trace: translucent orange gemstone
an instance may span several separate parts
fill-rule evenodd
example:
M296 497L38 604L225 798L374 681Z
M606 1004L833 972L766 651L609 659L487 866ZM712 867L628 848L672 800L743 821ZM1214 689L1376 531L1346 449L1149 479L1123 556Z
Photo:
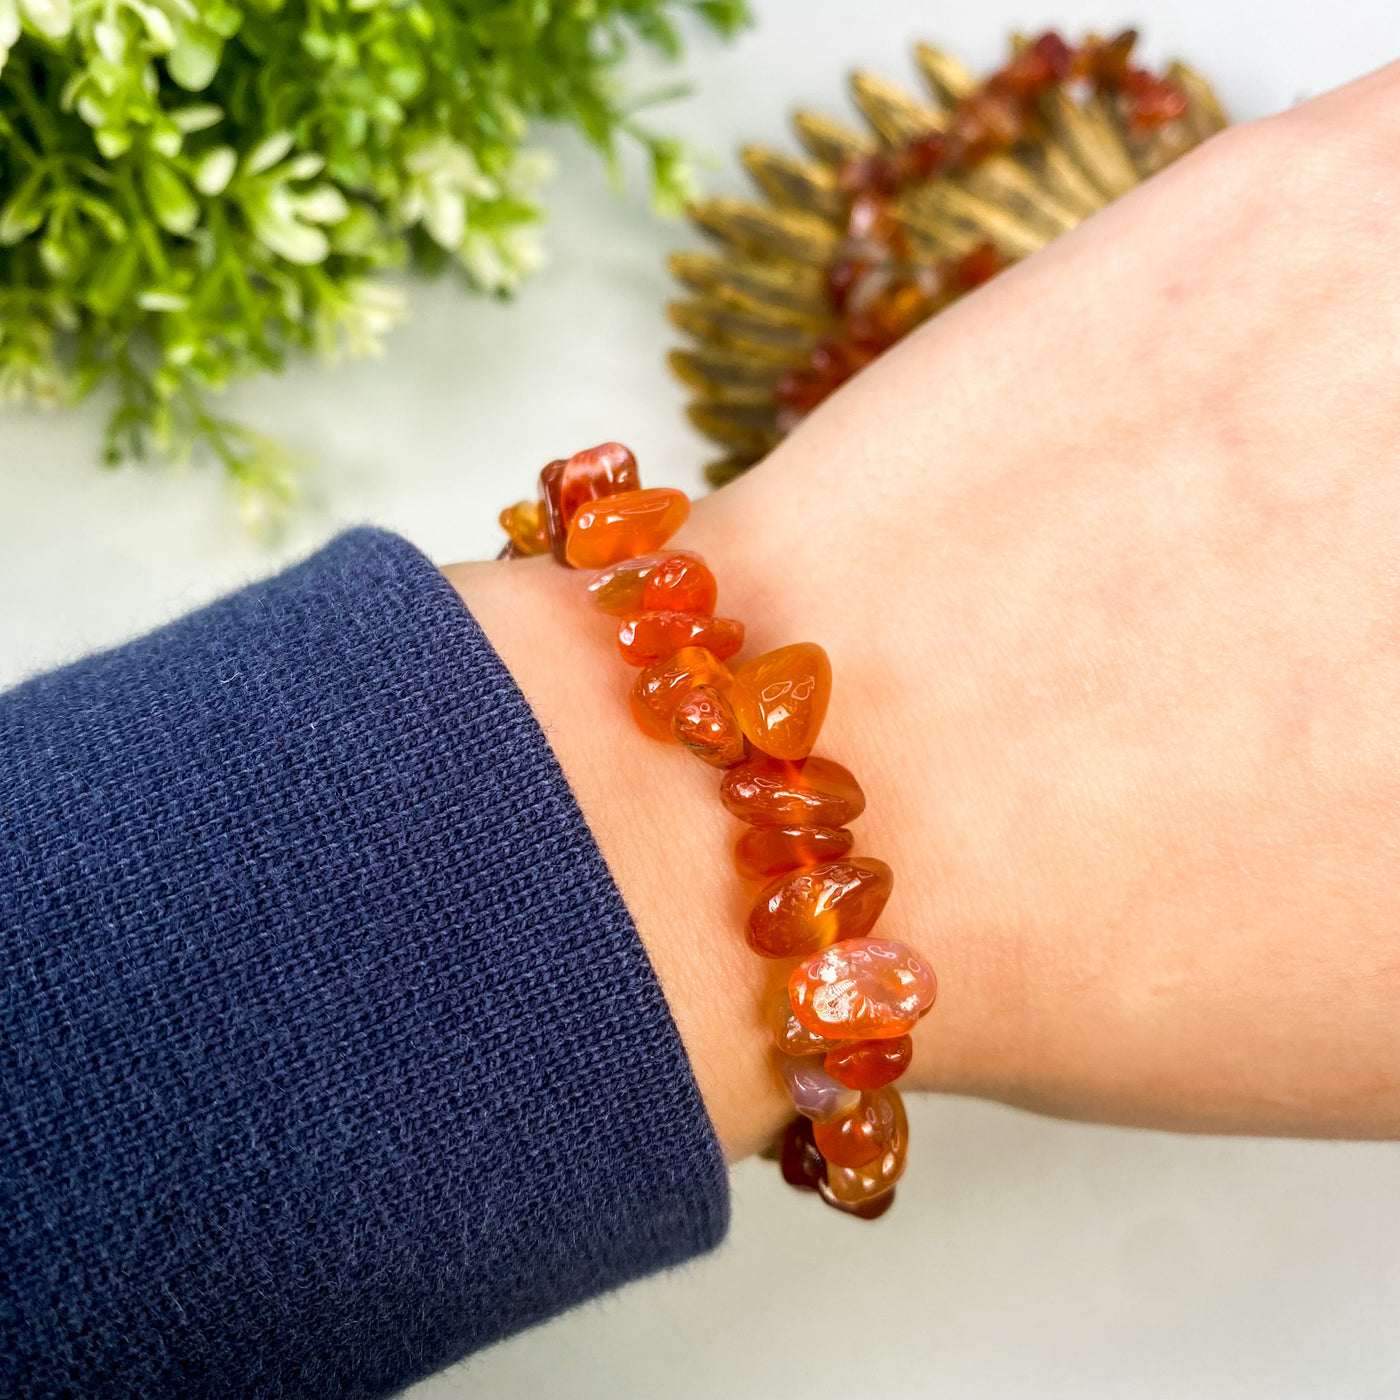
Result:
M904 1073L912 1059L913 1040L907 1035L895 1039L865 1040L838 1046L827 1053L823 1066L831 1076L843 1085L864 1091L879 1089L895 1081Z
M653 554L623 561L593 574L585 586L585 593L594 606L602 612L617 616L649 610L645 597L646 584L657 568L672 561L691 561L704 567L698 555L683 552ZM689 611L709 611L713 609L689 609Z
M732 656L743 646L744 625L736 620L695 615L677 611L654 611L640 613L626 618L619 624L618 645L624 660L635 666L642 666L671 654L685 646L702 646L722 660Z
M565 563L568 531L579 510L588 502L622 493L635 492L641 484L633 453L622 444L610 442L577 453L568 459L551 462L541 472L540 485L549 540L556 558Z
M646 610L675 610L704 615L713 613L717 599L717 581L704 561L692 553L678 552L667 557L648 577L640 606Z
M799 1022L793 1013L786 984L776 990L765 1006L765 1020L778 1050L784 1054L796 1058L825 1053L837 1046L839 1042L815 1035Z
M1028 116L1023 103L1011 93L986 86L960 100L953 113L952 134L965 146L967 163L981 160L991 153L1013 145L1021 138L1027 124Z
M887 198L874 192L856 194L849 206L846 231L851 239L863 242L867 240L890 246L901 241L902 226L898 214Z
M560 487L563 470L567 464L567 459L556 459L549 462L541 471L538 478L538 490L541 506L541 512L551 546L557 553L559 540L568 538L566 524L563 520L560 502Z
M781 876L759 892L748 918L746 934L751 949L763 956L778 958L805 956L843 939L861 939L873 927L888 899L892 886L892 871L882 860L861 859L828 862Z
M499 518L499 523L518 552L525 555L537 555L545 553L550 549L541 502L521 501L501 511Z
M768 880L784 872L841 858L850 852L853 842L852 833L846 829L794 826L753 828L745 832L736 843L735 860L740 876L752 880Z
M813 1034L834 1039L893 1039L907 1034L935 1001L937 986L932 969L910 947L893 940L854 938L836 943L799 964L789 976L788 991L795 1016Z
M677 706L692 689L707 685L719 689L727 688L731 679L729 671L712 653L701 647L685 647L671 656L651 664L641 671L632 689L630 703L634 718L644 733L663 742L679 742L671 729Z
M1143 69L1129 68L1120 85L1120 90L1128 102L1131 128L1139 135L1184 117L1189 109L1189 102L1184 91L1168 80L1159 78Z
M860 815L865 806L865 795L849 770L834 761L815 757L793 762L758 756L730 769L721 786L721 799L728 812L751 825L780 827L803 826L842 827Z
M815 1141L829 1165L858 1168L871 1164L886 1153L902 1148L907 1140L907 1122L899 1095L893 1088L883 1088L873 1092L860 1093L856 1107L845 1115L813 1119Z
M831 691L831 667L824 649L813 643L799 643L774 650L750 660L736 672L731 697L744 732L758 750L781 759L796 760L809 756L825 717Z
M835 1196L825 1176L816 1186L824 1203L844 1214L864 1220L875 1220L881 1218L894 1204L897 1192L895 1186L883 1187L877 1195L861 1199L857 1203L849 1204ZM869 1169L831 1168L832 1172L859 1179L859 1172Z
M892 1086L866 1097L873 1100L878 1097L885 1101L878 1113L882 1120L889 1115L880 1130L886 1140L882 1151L870 1161L855 1167L844 1166L828 1158L825 1175L818 1185L828 1203L858 1214L878 1199L889 1194L903 1173L908 1152L908 1124L901 1097ZM811 1136L818 1141L815 1125Z
M574 517L569 529L565 554L566 562L576 568L597 569L658 550L678 530L688 517L690 506L684 493L667 487L621 493L583 506Z
M710 686L698 686L683 697L677 706L672 718L672 731L675 738L709 764L719 768L727 768L741 761L747 752L747 746L730 705L719 691Z

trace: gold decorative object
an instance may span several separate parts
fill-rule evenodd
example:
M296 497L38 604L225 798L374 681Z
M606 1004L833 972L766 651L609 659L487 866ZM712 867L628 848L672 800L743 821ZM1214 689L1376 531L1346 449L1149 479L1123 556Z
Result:
M741 162L761 193L758 201L718 197L697 201L689 211L694 224L719 245L719 252L678 251L669 264L688 294L669 308L671 320L692 342L669 356L672 370L694 392L687 413L698 430L725 449L705 474L717 486L751 466L826 395L908 330L999 270L1041 247L1228 124L1207 80L1180 62L1158 77L1132 64L1133 31L1105 40L1092 35L1073 49L1053 33L1013 40L1009 63L981 84L947 52L919 43L913 56L928 93L923 99L872 73L855 72L850 92L867 128L858 130L816 112L797 111L792 124L805 157L754 144L741 150Z

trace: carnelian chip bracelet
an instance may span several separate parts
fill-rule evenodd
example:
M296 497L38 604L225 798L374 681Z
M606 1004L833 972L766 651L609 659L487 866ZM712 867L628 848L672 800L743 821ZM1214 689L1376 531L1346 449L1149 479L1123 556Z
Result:
M853 855L850 824L865 809L865 795L847 768L812 753L826 714L833 679L827 654L813 642L790 644L731 666L744 643L743 623L714 614L719 594L714 576L699 555L663 548L688 517L689 501L680 490L642 489L633 453L618 443L607 443L548 464L540 474L538 502L518 502L499 516L509 539L503 559L550 553L563 565L591 571L584 590L596 610L617 620L616 643L624 661L637 669L629 700L638 727L653 740L680 744L722 772L720 801L747 826L734 848L737 872L755 888L744 936L757 955L789 964L788 975L764 1008L776 1071L798 1114L784 1132L779 1159L785 1179L848 1214L872 1220L889 1208L907 1155L908 1125L900 1094L893 1086L913 1058L912 1029L936 999L935 974L910 947L870 935L892 891L893 871L881 860Z
M914 257L896 201L901 193L938 177L961 175L1003 154L1044 126L1040 101L1057 88L1080 84L1121 107L1131 131L1142 135L1185 117L1190 105L1186 92L1168 78L1155 75L1131 61L1138 34L1128 29L1110 39L1091 37L1073 48L1054 30L1027 41L1002 68L952 105L946 130L922 130L888 149L851 155L838 169L838 186L845 199L845 239L826 275L826 300L837 327L813 347L803 363L784 371L775 382L773 396L780 409L778 424L785 433L838 387L935 312L999 274L1008 261L992 243L981 243L934 266Z

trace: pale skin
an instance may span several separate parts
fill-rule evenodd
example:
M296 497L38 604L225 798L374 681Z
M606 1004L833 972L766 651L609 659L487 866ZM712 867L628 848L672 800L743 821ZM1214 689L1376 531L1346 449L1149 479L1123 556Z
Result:
M1400 1137L1400 161L1400 65L1288 113L1226 134L925 327L847 386L747 477L699 502L675 544L703 553L722 582L719 611L749 624L746 655L794 640L820 641L837 680L818 751L851 767L869 796L855 848L893 865L896 889L877 932L915 945L939 971L939 1003L918 1029L909 1087L991 1097L1061 1116L1186 1130L1365 1138ZM574 576L542 560L448 569L541 721L653 959L725 1150L735 1159L761 1147L786 1118L756 1009L773 971L742 942L747 899L728 855L740 827L717 803L715 770L637 733L626 710L626 669Z

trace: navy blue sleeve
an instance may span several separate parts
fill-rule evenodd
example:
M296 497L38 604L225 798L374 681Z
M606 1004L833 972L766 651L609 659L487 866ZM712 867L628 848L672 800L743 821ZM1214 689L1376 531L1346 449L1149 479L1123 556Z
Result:
M0 699L0 1395L46 1397L370 1397L387 1395L473 1350L595 1294L714 1246L728 1219L724 1164L667 1006L614 883L528 706L456 594L416 549L380 531L349 532L306 562L129 645L27 683Z

